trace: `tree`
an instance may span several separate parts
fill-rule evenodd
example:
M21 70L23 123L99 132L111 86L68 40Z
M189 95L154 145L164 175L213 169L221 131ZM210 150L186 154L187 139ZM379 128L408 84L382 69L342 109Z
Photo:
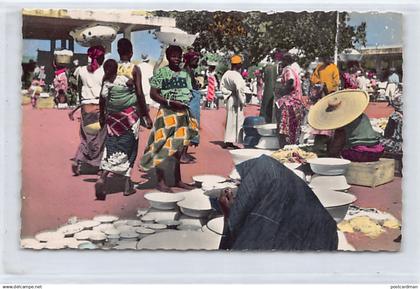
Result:
M306 64L311 61L317 56L328 55L333 56L335 45L337 12L302 12L298 13L292 12L273 13L253 12L225 12L219 11L215 12L203 11L156 11L154 15L161 16L174 17L179 28L193 34L199 32L200 34L193 46L199 50L203 48L211 52L222 51L240 53L244 56L245 66L256 65L275 48L289 50L295 47L305 55L300 60L301 64ZM356 44L366 45L366 22L356 26L347 25L348 14L343 11L340 15L339 36L339 51L352 47Z

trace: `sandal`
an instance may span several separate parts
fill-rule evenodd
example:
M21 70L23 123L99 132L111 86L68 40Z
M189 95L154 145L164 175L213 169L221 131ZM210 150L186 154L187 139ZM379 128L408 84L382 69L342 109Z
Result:
M75 176L79 176L81 173L81 163L79 162L74 162L72 165L72 171L74 175Z
M134 185L132 181L130 179L128 187L126 183L125 188L125 189L123 193L124 196L129 196L136 193L136 188L135 190Z

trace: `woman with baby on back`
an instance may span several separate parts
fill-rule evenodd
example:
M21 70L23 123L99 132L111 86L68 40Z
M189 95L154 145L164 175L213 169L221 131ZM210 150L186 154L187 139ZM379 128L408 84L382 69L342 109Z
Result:
M130 177L131 170L137 156L140 119L143 119L147 128L152 128L152 123L149 114L141 84L141 71L135 64L131 63L131 58L133 54L133 50L131 42L127 39L123 38L118 41L118 52L120 56L120 62L118 63L112 59L107 60L104 64L104 70L105 74L103 79L100 103L100 118L101 126L106 126L107 132L104 154L100 166L102 173L95 186L96 198L99 200L105 200L106 196L106 181L109 173L124 176L125 180L124 196L128 196L136 192Z

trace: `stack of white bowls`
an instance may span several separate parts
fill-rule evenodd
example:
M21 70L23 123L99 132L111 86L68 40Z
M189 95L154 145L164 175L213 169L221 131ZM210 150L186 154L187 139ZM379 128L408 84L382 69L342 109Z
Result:
M256 125L255 127L260 135L261 136L259 142L255 147L261 149L276 150L280 148L278 140L277 125L276 123L272 123L268 124Z
M318 158L307 160L314 174L311 179L309 185L313 190L315 194L334 219L338 222L344 218L347 212L349 205L358 199L353 195L345 192L351 187L347 182L345 174L351 161L339 158Z

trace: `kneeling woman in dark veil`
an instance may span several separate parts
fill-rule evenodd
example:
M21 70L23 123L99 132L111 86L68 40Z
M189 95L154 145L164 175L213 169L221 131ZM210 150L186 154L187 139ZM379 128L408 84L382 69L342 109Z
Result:
M226 191L219 197L219 203L225 217L225 231L219 249L247 250L336 250L338 245L337 228L336 223L306 183L278 161L268 156L261 156L260 158L254 159L241 163L236 167L241 177L241 183L235 195L230 191Z

